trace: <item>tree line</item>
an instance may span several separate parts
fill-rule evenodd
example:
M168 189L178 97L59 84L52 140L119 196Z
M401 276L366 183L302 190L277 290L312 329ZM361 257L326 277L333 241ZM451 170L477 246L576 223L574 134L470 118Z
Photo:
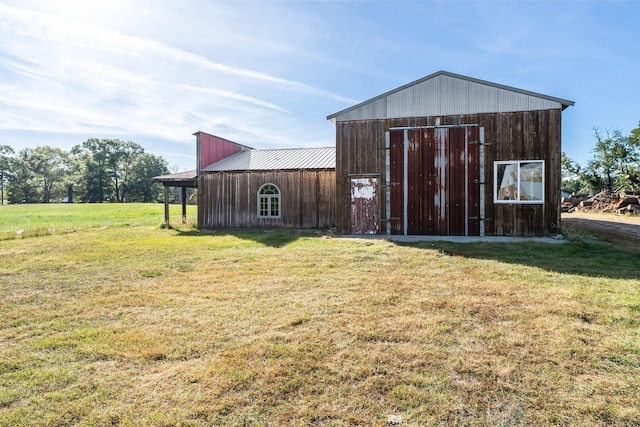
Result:
M594 127L594 135L596 142L591 160L585 166L581 165L569 158L566 154L562 152L562 181L563 189L575 193L598 192L604 190L614 192L624 190L631 191L640 189L640 121L638 127L632 130L629 135L625 135L619 130L607 130L603 131Z
M153 202L162 200L162 185L151 181L152 177L169 173L167 162L162 157L146 152L142 146L134 142L115 139L99 139L93 138L73 147L69 152L61 149L47 146L23 149L16 153L9 145L0 145L0 191L2 202L17 203L48 203L53 201L84 202ZM563 190L576 193L629 190L640 190L640 124L626 136L619 130L602 130L594 128L595 145L592 157L584 167L562 153L562 182Z
M154 202L162 199L162 185L151 181L152 177L169 173L167 162L162 157L146 152L142 146L134 142L115 139L99 139L93 138L73 147L69 152L49 146L26 148L16 152L9 145L0 145L0 187L4 201L12 203L89 202Z

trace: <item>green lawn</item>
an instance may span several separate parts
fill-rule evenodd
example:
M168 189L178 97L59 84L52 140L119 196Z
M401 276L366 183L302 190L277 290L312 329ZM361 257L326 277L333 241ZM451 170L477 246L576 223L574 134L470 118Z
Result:
M258 426L311 425L323 426L386 425L387 415L401 415L404 425L584 425L640 425L640 310L639 251L609 244L576 240L563 244L519 243L506 244L396 243L385 241L342 239L321 232L253 231L198 233L191 224L180 225L180 207L172 215L175 229L162 229L163 205L103 205L0 206L0 231L6 236L0 247L0 425Z
M130 203L128 204L24 204L0 206L0 239L5 239L52 234L63 234L93 228L112 227L147 226L157 226L164 222L164 204ZM170 205L170 218L172 223L181 224L181 205ZM194 225L196 211L195 206L187 206L187 223Z

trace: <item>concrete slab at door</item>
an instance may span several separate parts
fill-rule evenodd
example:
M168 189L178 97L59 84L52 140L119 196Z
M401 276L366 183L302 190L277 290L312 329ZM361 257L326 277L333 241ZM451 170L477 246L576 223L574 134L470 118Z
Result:
M378 177L361 177L351 179L351 230L352 234L378 234Z

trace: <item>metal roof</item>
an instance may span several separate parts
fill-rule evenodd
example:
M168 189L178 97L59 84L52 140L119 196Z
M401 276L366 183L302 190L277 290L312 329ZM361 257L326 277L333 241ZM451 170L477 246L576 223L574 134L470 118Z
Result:
M242 151L219 161L201 170L204 172L223 171L279 170L318 169L335 169L335 158L336 152L334 147L319 148L281 149L273 149L261 150L255 149Z
M161 183L166 186L181 187L186 187L195 188L197 180L197 174L195 170L188 171L172 174L152 177L152 181Z
M564 108L574 105L573 101L562 99L477 79L444 71L439 71L430 75L328 116L327 119L334 122L339 121L393 118L488 113L522 111Z
M188 181L192 181L196 179L197 175L195 170L190 170L192 171L187 171L173 174L158 176L152 178L153 181L160 182L173 182Z

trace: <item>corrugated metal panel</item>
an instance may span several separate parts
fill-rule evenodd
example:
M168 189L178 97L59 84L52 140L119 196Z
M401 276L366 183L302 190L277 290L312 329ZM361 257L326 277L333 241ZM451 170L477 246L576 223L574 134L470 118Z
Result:
M347 112L342 120L359 120L362 116L381 117L386 117L387 111L387 101L386 97L381 99L375 100L373 102L363 105L361 109L354 110Z
M335 169L335 148L331 147L326 147L322 148L285 149L263 150L250 150L242 151L207 167L202 171L224 171L275 170L318 169Z
M506 112L552 109L563 109L573 104L573 102L519 89L441 71L425 78L401 87L342 111L329 116L328 119L340 121L432 116Z
M484 111L502 112L499 107L500 101L500 91L496 88L484 85L474 84L470 84L469 89L469 96L470 100L469 105L469 110Z

